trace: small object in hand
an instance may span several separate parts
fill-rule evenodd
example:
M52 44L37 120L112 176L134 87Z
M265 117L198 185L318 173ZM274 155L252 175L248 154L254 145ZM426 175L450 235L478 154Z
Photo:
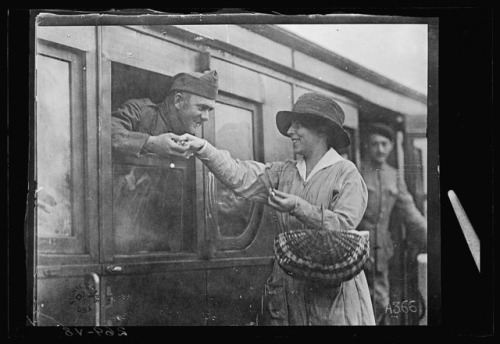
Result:
M276 196L275 192L273 188L269 189L271 190L270 193L271 196L274 197Z
M172 137L172 141L173 141L177 144L182 146L186 145L186 141L177 140L173 138Z

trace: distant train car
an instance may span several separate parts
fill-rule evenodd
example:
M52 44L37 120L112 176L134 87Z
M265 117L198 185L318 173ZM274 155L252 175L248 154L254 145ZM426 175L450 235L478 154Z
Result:
M144 157L132 159L114 155L111 140L111 113L126 99L148 97L154 102L162 101L175 74L184 71L217 70L220 80L220 95L216 109L198 134L238 158L268 162L294 158L290 142L276 129L275 116L277 111L291 108L297 97L310 90L330 95L338 101L346 115L345 124L353 143L342 154L360 166L363 153L363 126L373 121L383 121L398 130L398 145L391 164L410 173L405 174L407 183L421 210L425 212L426 186L426 97L273 25L142 25L72 26L45 16L36 27L36 99L34 129L36 204L32 219L35 246L34 319L38 326L78 326L259 325L262 318L262 293L273 259L272 241L277 232L272 211L262 204L253 204L236 197L222 187L197 159ZM145 207L156 210L149 218L136 209L114 206L113 186L117 176L131 168L135 170L133 187L143 187ZM401 298L416 298L417 269L406 259L394 268L399 278L394 292ZM396 320L401 324L414 324L419 320L408 317ZM121 218L132 218L133 225L123 226ZM150 178L150 171L161 173L159 181ZM403 258L409 255L403 247L396 254Z

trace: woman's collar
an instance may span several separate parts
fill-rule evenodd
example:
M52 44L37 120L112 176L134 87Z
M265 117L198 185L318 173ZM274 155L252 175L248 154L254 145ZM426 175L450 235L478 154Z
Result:
M345 159L337 153L333 148L330 148L322 157L314 167L310 174L306 177L306 165L305 161L301 155L297 161L296 167L303 181L307 182L315 173L340 161Z

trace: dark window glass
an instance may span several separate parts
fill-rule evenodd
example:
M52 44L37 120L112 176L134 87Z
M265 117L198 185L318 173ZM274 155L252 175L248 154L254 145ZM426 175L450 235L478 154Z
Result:
M179 252L183 250L183 235L182 207L184 194L181 186L185 184L183 171L175 168L151 166L136 166L115 164L114 169L114 224L116 252L120 254L131 253L144 253L152 251Z

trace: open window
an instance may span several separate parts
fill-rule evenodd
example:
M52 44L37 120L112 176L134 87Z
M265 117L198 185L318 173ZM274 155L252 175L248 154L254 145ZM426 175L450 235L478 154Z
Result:
M194 226L194 164L192 160L176 157L161 157L155 154L143 154L136 156L119 154L113 149L112 156L113 202L112 200L114 254L118 257L159 254L195 253L196 233ZM125 100L149 98L152 104L159 104L164 100L170 87L171 77L119 63L113 62L111 66L111 95L112 111L115 111Z

